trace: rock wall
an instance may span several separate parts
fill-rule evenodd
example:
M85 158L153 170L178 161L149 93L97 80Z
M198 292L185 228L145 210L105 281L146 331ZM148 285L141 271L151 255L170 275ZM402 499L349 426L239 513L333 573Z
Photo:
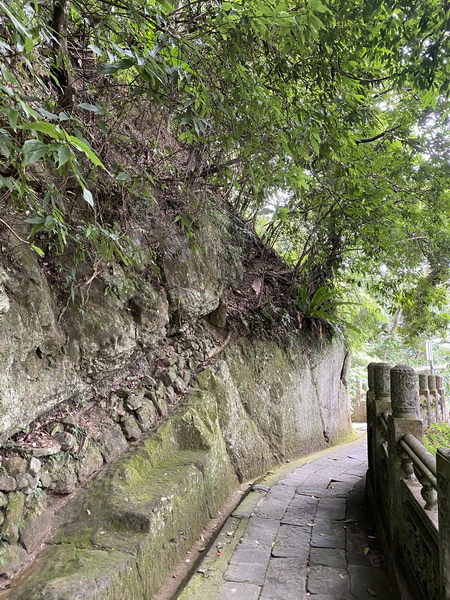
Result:
M233 231L231 222L221 215L220 226L210 218L197 234L202 252L192 250L174 226L153 214L154 236L159 237L159 279L149 275L149 255L126 270L114 263L94 268L82 267L79 282L61 281L62 274L4 231L0 240L7 248L0 266L0 409L0 575L6 585L47 538L51 541L34 566L24 572L10 590L0 594L4 598L79 598L79 589L83 589L83 598L150 598L170 568L192 543L207 520L241 481L254 478L282 460L324 447L345 437L351 429L345 379L346 353L342 342L312 342L307 336L293 333L282 342L243 338L227 326L224 290L241 284L244 271L240 257L249 243L245 233ZM55 529L54 509L63 497L74 493L91 479L88 488L70 500ZM141 225L135 227L136 242L144 247ZM70 302L70 287L76 285L77 303Z
M283 349L274 343L251 343L244 338L231 344L224 356L201 373L183 405L178 408L142 441L137 443L91 481L90 486L74 497L59 515L56 530L35 563L12 583L11 589L0 593L0 598L12 600L75 600L81 598L100 600L139 600L152 597L162 583L167 572L184 554L195 540L204 525L241 481L256 477L284 458L326 447L328 437L335 441L349 433L348 400L343 392L337 399L342 409L340 420L331 422L326 407L331 398L318 395L318 390L333 392L340 387L340 373L329 374L330 360L345 359L340 344L323 345L320 358L311 361L298 339L293 336L288 347ZM10 543L4 556L12 572L26 556L20 544ZM35 520L16 529L18 539L28 544L39 537ZM15 504L21 496L21 510L27 501L24 493L11 492ZM39 521L42 526L46 519L40 514ZM328 386L318 384L324 379Z

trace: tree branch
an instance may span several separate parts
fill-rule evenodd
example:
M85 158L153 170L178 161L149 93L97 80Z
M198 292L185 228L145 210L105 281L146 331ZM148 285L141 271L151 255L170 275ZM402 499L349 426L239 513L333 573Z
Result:
M400 128L400 126L397 126L386 130L382 132L381 133L369 138L364 138L356 140L356 144L369 143L375 141L381 138L390 133L391 133Z

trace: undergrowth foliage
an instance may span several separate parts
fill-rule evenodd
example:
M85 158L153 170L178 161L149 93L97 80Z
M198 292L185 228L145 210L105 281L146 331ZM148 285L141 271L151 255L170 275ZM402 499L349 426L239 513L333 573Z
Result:
M450 259L448 177L448 51L449 7L436 0L415 4L386 0L339 2L335 0L262 0L187 2L123 0L0 0L0 199L3 215L0 225L45 257L70 256L70 270L82 261L131 264L143 261L129 226L130 215L142 201L164 206L195 248L196 213L185 199L203 189L221 198L283 256L292 269L296 309L307 322L345 326L341 303L343 274L366 292L379 293L380 280L388 282L400 273L402 285L385 285L383 291L393 313L402 305L412 328L437 311L446 292ZM20 213L24 225L16 229L7 215ZM432 321L445 329L447 317ZM437 286L441 295L428 292ZM331 295L321 303L320 294Z

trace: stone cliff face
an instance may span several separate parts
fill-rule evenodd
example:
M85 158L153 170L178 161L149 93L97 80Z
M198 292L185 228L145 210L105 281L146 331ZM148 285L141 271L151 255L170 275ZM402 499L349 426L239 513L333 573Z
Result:
M135 569L148 574L145 596L154 593L168 569L191 544L204 524L240 481L255 478L276 463L321 448L346 436L350 430L349 407L345 383L346 352L341 341L314 342L299 332L287 335L283 343L245 338L226 323L226 289L241 285L244 271L239 256L248 242L243 234L230 236L231 222L219 229L210 222L197 232L199 249L193 251L173 225L162 222L152 236L158 239L160 279L146 277L146 261L128 270L114 263L94 271L89 269L77 285L80 301L73 305L55 284L50 266L17 240L2 233L7 252L0 267L0 439L3 443L0 483L1 572L8 578L20 568L53 527L49 510L57 497L74 492L80 484L101 472L60 518L64 529L57 528L38 564L24 574L12 592L3 592L5 598L49 598L55 577L66 581L58 598L75 598L80 580L87 576L83 598L123 598L123 585L117 583L118 572L128 573L128 598L142 598L142 578L129 575ZM80 553L78 562L88 565L81 574L76 569L69 575L63 571L73 552ZM91 567L104 573L104 594L86 574ZM119 555L115 551L117 530L131 532ZM109 562L87 564L98 554L102 561L108 546ZM177 544L168 543L176 530L185 532ZM75 513L78 524L66 526ZM170 478L159 477L170 467ZM131 504L121 504L125 492Z

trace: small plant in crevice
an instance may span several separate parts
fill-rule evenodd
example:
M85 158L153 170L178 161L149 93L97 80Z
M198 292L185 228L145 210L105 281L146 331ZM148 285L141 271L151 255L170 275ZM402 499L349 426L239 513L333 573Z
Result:
M340 300L340 294L335 290L331 290L325 286L320 286L311 296L308 292L306 285L302 285L297 292L293 301L293 307L297 312L298 325L300 329L305 325L313 330L318 330L320 335L328 332L342 335L343 330L346 328L359 332L358 328L339 315L338 310L342 306L354 304L356 303L345 301Z

